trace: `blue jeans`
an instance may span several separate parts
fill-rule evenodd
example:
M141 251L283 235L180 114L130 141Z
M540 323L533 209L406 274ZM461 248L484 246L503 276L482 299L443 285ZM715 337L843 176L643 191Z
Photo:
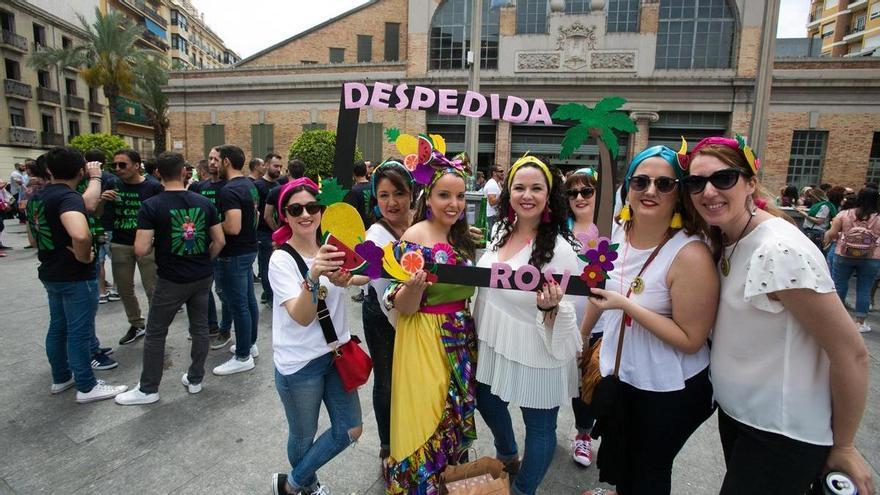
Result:
M263 299L268 301L271 304L273 294L268 275L269 260L273 251L272 236L271 232L257 230L258 248L258 272L263 292Z
M276 368L275 375L276 388L284 408L289 430L287 453L291 469L287 480L297 489L313 489L317 483L317 470L340 453L358 437L352 438L350 430L362 426L361 411L357 390L346 393L329 353L311 361L305 367L290 375L282 375ZM315 440L322 401L327 409L331 425Z
M856 289L856 303L854 316L858 318L865 318L869 309L871 292L875 280L880 269L880 259L861 259L842 256L834 256L834 274L833 278L837 292L841 300L845 302L848 290L849 280L855 272L857 280Z
M221 330L223 322L227 320L226 312L228 311L235 326L236 344L236 358L245 359L250 355L250 347L256 343L259 313L256 299L254 293L252 266L256 256L256 252L241 255L222 258L216 258L214 266L216 289L222 304L223 317L221 321Z
M832 241L829 245L826 257L830 273L834 280L834 261L837 256L835 252L836 248L836 241Z
M214 292L218 291L218 299L220 295L219 290L215 282L213 291L209 289L208 296L208 323L209 329L215 329L219 328L220 331L226 333L230 332L232 326L231 317L229 313L228 306L221 301L221 320L218 326L217 310ZM213 261L215 277L216 276L217 264L216 260Z
M556 436L557 419L559 408L543 409L520 407L526 429L525 448L519 473L512 488L512 493L533 495L545 476L552 462L557 441ZM477 408L493 434L497 458L506 461L517 457L518 449L507 403L492 393L489 385L477 382Z
M97 383L91 367L91 350L95 329L95 318L98 306L98 292L96 279L91 280L70 282L43 282L48 296L50 319L46 340L46 351L52 374L53 383L60 384L68 381L73 374L78 392L89 392Z

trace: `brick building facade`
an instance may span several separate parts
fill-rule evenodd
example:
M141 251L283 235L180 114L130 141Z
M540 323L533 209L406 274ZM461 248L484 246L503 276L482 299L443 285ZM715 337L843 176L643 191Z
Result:
M511 0L507 6L491 10L484 0L481 92L544 99L554 103L579 102L592 105L604 96L621 95L628 101L624 108L640 129L634 136L620 136L621 164L639 150L653 144L677 145L682 134L692 143L704 136L735 133L749 134L764 8L764 0L689 0L683 3L660 0L599 0L585 1ZM290 144L305 128L335 128L342 84L348 81L381 81L466 90L470 0L420 0L374 0L243 60L233 68L173 73L170 84L172 145L193 160L202 158L210 146L228 141L242 146L248 155L261 155L271 150L285 154ZM763 155L766 185L774 191L786 184L829 182L857 186L880 173L880 59L874 58L776 59L766 149ZM479 166L484 169L494 162L506 166L527 150L545 155L562 168L595 163L598 148L590 141L564 162L557 157L565 127L529 126L485 119L480 124ZM358 143L367 158L377 160L397 154L392 144L382 140L382 130L395 126L408 133L428 132L444 134L452 151L464 150L464 119L422 112L362 110Z

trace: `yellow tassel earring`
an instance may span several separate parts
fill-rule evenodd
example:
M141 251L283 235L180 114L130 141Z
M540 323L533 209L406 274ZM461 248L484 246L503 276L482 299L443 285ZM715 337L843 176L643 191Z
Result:
M680 213L681 212L676 211L671 219L670 224L670 228L675 229L681 229L683 226L682 217Z
M626 204L622 209L619 215L619 217L621 221L626 222L631 221L632 217L632 212L630 204Z

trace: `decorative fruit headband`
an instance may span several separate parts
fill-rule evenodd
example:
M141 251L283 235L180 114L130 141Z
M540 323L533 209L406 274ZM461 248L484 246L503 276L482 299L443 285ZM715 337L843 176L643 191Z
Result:
M435 181L447 173L451 173L465 178L469 173L469 159L463 152L450 161L445 155L446 151L446 143L442 136L435 134L419 134L415 136L403 134L396 128L389 128L386 132L386 136L389 142L394 142L398 150L404 158L403 164L406 169L411 172L414 180L419 183L426 186L428 192Z
M701 148L710 145L718 145L727 147L741 152L749 165L753 175L757 175L761 167L761 162L754 154L753 150L746 143L743 137L737 133L734 139L719 136L706 138L698 142L698 143L690 153L687 152L687 141L682 136L682 146L678 153L678 160L682 169L687 171L694 155L698 153Z

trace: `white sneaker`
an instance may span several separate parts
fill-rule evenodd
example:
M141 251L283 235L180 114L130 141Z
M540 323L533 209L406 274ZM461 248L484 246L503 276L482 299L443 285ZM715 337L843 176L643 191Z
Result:
M98 380L96 385L88 392L82 392L78 391L76 399L77 403L85 403L108 399L126 391L129 388L125 385L114 386L106 384L103 380Z
M51 394L59 394L74 386L76 382L72 376L69 380L63 383L53 383L50 390Z
M872 331L872 329L870 325L866 323L863 323L859 325L858 329L860 333L867 333Z
M139 385L130 390L115 397L115 402L120 405L141 405L154 403L159 400L159 393L145 393L140 390Z
M323 485L319 483L317 488L313 491L312 491L310 495L331 495L330 489L325 485Z
M252 344L250 351L250 355L254 358L260 357L259 356L259 350L256 344ZM230 348L230 352L234 354L236 350L236 345L233 344Z
M184 373L182 377L181 382L187 389L190 394L195 394L199 393L202 389L202 383L192 384L189 382L187 373Z
M233 357L225 363L214 368L213 373L220 376L233 374L252 370L255 366L255 364L252 356L249 356L246 361L241 361L234 357Z

